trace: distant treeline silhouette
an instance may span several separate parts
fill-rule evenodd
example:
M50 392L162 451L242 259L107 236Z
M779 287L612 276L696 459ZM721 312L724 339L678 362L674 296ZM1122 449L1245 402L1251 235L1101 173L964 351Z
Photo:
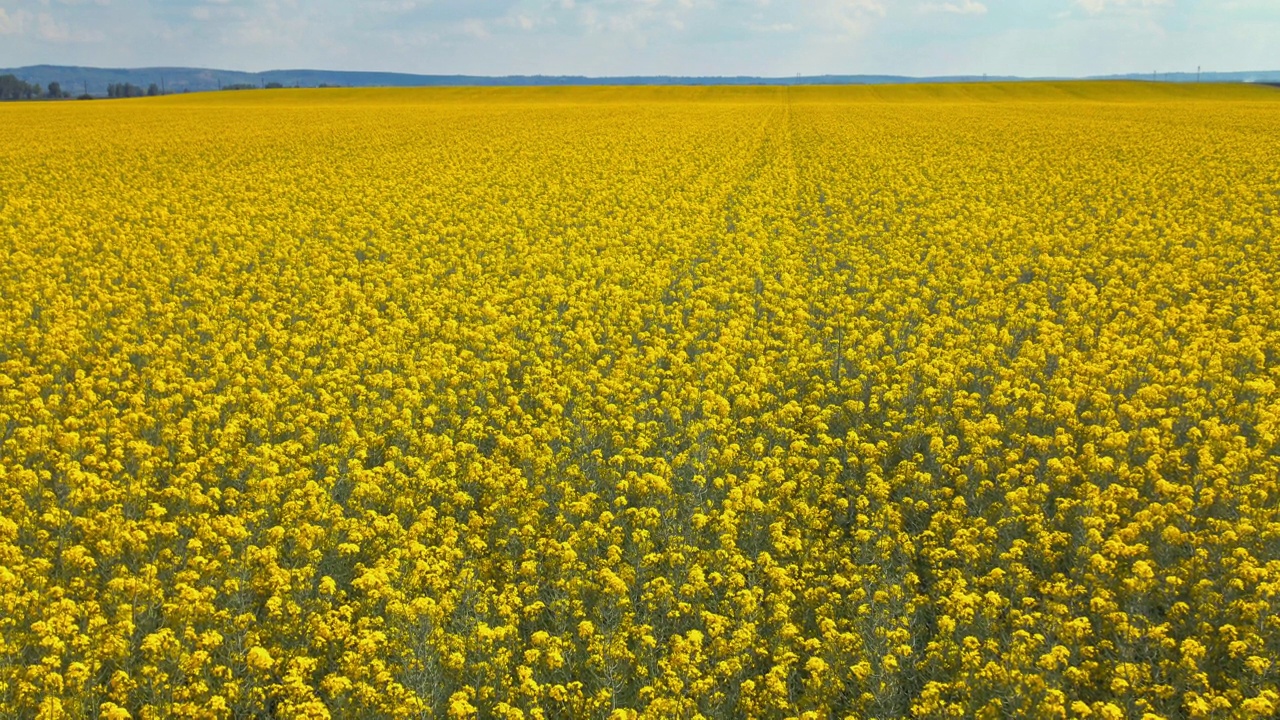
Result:
M222 90L252 90L261 88L268 89L282 89L286 86L279 82L266 82L261 85L250 83L237 83L220 86Z
M122 98L152 96L157 96L162 94L162 89L155 83L151 83L146 90L139 86L129 83L113 83L107 85L107 98Z
M68 98L70 94L62 90L60 84L52 81L46 91L39 83L34 84L28 83L11 74L0 75L0 100L29 100L43 98Z
M58 81L50 81L46 89L38 83L30 83L22 80L14 74L0 75L0 101L48 99L61 99L73 97L71 93L64 90ZM123 98L150 97L168 94L162 86L154 82L145 87L128 82L113 83L106 84L106 98ZM234 83L221 86L222 90L282 89L287 86L274 80L260 84L250 83ZM79 96L80 99L94 99L88 92ZM336 85L322 83L318 87L340 87ZM183 87L180 92L188 92L189 88Z

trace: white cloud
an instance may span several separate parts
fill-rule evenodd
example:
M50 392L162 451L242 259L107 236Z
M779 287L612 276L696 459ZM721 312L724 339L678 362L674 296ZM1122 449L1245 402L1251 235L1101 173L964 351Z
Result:
M838 28L848 35L862 35L869 29L873 21L886 15L886 5L878 0L824 0L813 3L815 19L814 28Z
M11 16L4 8L0 8L0 35L20 35L25 32L25 28L31 17L30 13L24 10L17 10Z
M1083 8L1087 13L1096 15L1102 13L1111 8L1133 7L1142 8L1173 4L1171 0L1075 0L1076 4Z
M958 2L928 3L921 6L921 11L927 13L941 12L946 13L980 15L985 14L989 11L986 5L975 0L962 0Z
M375 12L398 13L407 12L416 9L420 4L414 0L376 0L378 1L362 3L362 7Z
M63 42L68 41L72 35L66 24L57 22L49 13L42 13L37 16L37 31L39 36L43 39L48 41Z
M0 7L0 35L28 36L50 44L82 43L97 42L105 39L105 34L100 30L79 30L56 18L49 12L34 13L21 9L10 12Z
M480 19L472 18L464 20L461 24L461 29L464 34L469 36L478 40L484 40L490 37L489 29L486 22Z
M650 32L680 31L685 28L687 15L696 8L697 3L690 0L682 0L669 4L660 0L635 0L629 3L616 3L600 6L561 2L561 7L566 9L579 8L578 22L588 31L597 34L620 34L628 37L632 42L643 43Z

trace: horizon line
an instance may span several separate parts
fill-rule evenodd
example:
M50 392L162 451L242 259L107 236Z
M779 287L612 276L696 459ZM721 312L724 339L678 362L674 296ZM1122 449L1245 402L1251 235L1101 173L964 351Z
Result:
M800 73L788 75L736 74L689 74L643 73L599 75L564 73L524 73L484 74L460 72L414 72L399 70L342 70L313 67L273 68L262 70L239 70L208 66L180 65L101 66L97 65L62 65L54 63L36 63L0 68L4 72L40 68L96 70L103 71L127 71L168 70L205 71L251 75L263 75L273 73L308 72L343 74L397 75L411 77L459 77L484 79L525 78L627 79L644 78L681 78L698 79L705 78L787 80L832 77L885 77L915 79L954 78L982 78L1044 80L1076 80L1183 75L1236 75L1280 73L1278 69L1216 70L1200 70L1134 71L1087 75L1021 75L1009 73L962 73L915 75L886 72L842 72Z

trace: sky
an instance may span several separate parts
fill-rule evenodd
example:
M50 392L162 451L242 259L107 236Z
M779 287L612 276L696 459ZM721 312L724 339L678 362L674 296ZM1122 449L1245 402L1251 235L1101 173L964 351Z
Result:
M827 74L1082 76L1138 72L1280 70L1280 0L267 0L0 0L0 67L51 64L109 67L188 66L250 71L303 68L487 75L751 75L776 77Z

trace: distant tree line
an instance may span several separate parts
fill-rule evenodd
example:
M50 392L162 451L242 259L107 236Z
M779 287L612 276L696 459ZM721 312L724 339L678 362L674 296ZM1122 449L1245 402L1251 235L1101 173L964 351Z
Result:
M33 84L23 81L11 74L0 75L0 100L29 100L43 98L60 99L70 97L70 93L63 91L58 82L51 82L46 90L39 83Z
M27 83L12 74L0 75L0 100L6 101L15 100L60 99L73 97L72 93L63 89L59 82L49 82L47 89L38 84ZM163 88L156 83L150 83L147 88L128 82L108 83L106 95L109 99L157 96L167 94ZM282 82L271 81L260 84L250 83L237 83L220 86L222 90L281 89L286 87ZM77 96L81 99L93 99L93 96L87 93ZM318 87L339 87L341 86L322 83ZM182 92L188 92L190 88L183 88Z
M220 90L249 90L258 89L260 86L252 83L236 83L221 86ZM265 82L261 87L265 89L282 89L285 87L282 83L275 81Z
M108 84L107 89L107 94L108 98L126 98L148 96L157 96L163 94L160 86L155 83L151 83L145 90L140 86L135 85L127 83L116 83Z

